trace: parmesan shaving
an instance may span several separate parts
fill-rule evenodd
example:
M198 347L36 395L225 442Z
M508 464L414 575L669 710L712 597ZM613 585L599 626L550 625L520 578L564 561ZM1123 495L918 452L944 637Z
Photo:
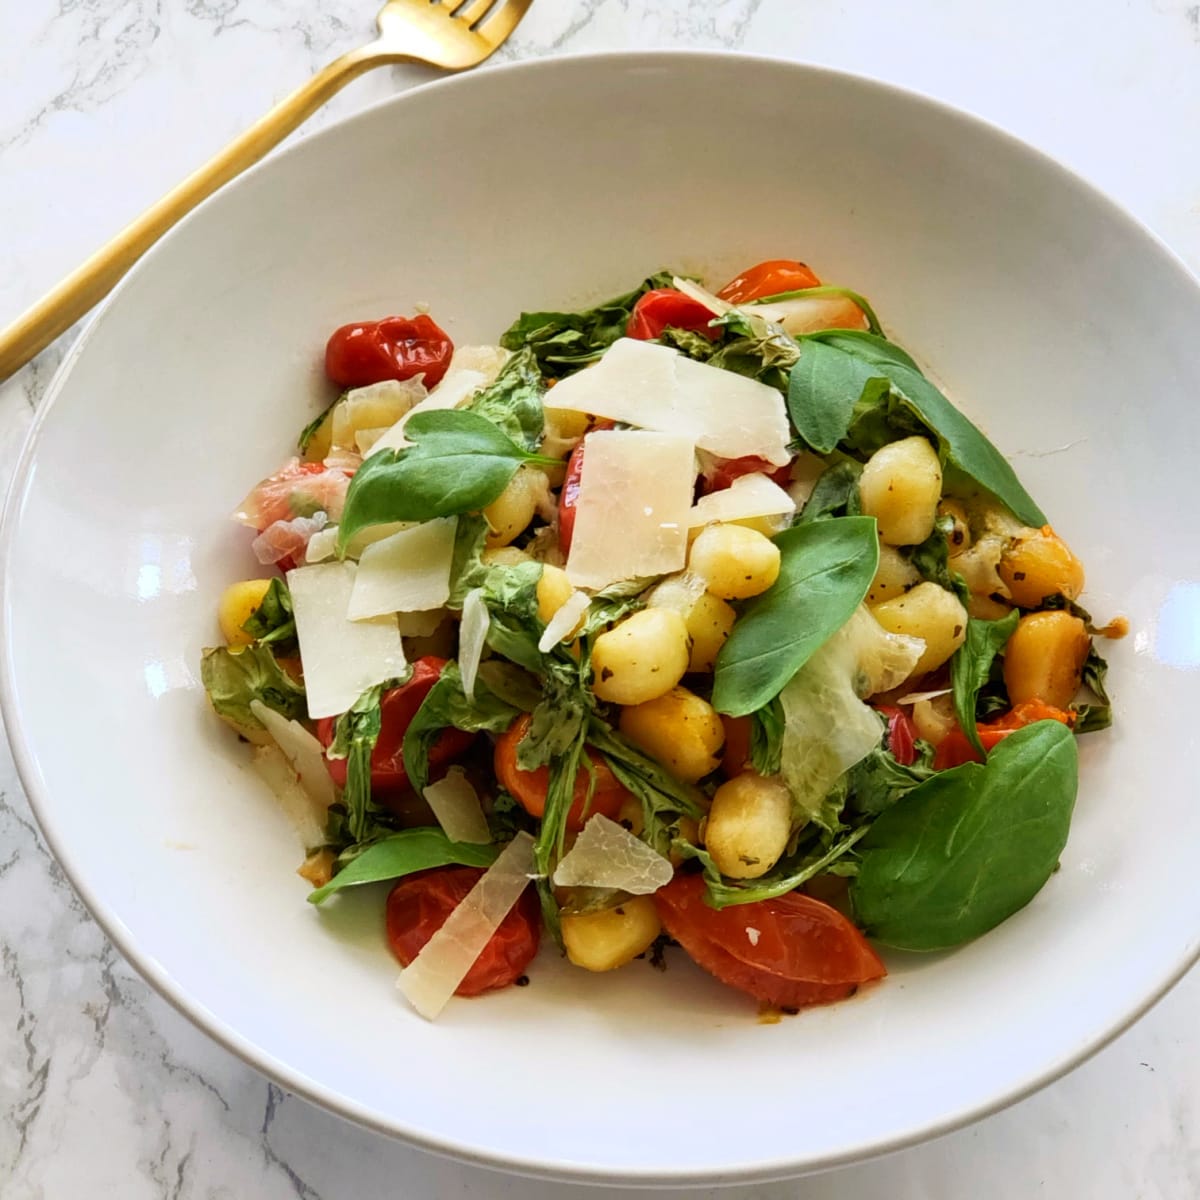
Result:
M709 310L715 316L721 316L732 310L735 306L728 301L722 299L693 281L678 277L674 277L671 284L674 288Z
M487 844L493 840L477 794L461 767L452 767L444 778L423 789L423 796L446 835L452 841L473 844Z
M574 530L566 570L573 586L600 589L620 580L671 573L683 567L686 555L686 530L695 479L694 453L690 439L671 434L633 431L605 431L588 434L577 500ZM579 374L594 373L596 367Z
M270 788L295 832L305 853L322 845L325 840L325 810L300 783L295 769L277 745L264 745L254 748L253 768Z
M945 688L921 692L913 692L900 697L896 700L896 704L907 705L930 701L952 693L952 688Z
M490 345L468 345L456 347L453 352L448 373L460 371L472 371L483 375L483 386L492 384L512 354L502 347Z
M332 413L331 445L335 449L360 451L355 435L361 430L376 428L384 430L391 427L427 396L427 390L419 378L403 381L387 380L348 391L335 403Z
M335 791L332 779L326 766L324 748L317 738L297 721L288 719L256 698L250 701L250 710L271 735L294 769L301 785L322 813L335 801Z
M473 370L450 370L437 386L418 404L411 409L372 444L368 456L386 449L399 450L413 444L404 436L404 430L409 420L418 413L455 409L463 406L488 380L484 373Z
M752 946L757 946L761 935L761 931L754 927L746 926L745 930L748 940Z
M348 616L354 621L397 612L420 612L444 606L450 595L450 578L457 520L456 516L427 521L396 533L365 548L362 553L357 578L348 608Z
M678 612L685 620L689 619L696 604L707 590L707 582L703 577L686 571L666 578L653 588L646 599L647 607L654 608L666 608Z
M528 885L535 867L532 836L522 831L518 833L443 924L400 975L396 985L420 1015L431 1021L438 1016Z
M474 588L467 593L463 601L459 634L459 665L464 693L468 700L473 700L476 678L490 626L490 616L481 588Z
M590 604L590 597L584 592L574 591L552 616L538 642L539 652L547 653L560 643L571 638L580 624Z
M560 861L552 877L556 886L612 888L634 895L651 894L671 881L674 870L669 861L623 826L601 814L595 814L587 823L570 850Z
M423 638L431 636L447 618L447 610L443 608L397 614L397 624L402 638Z
M762 517L782 517L790 519L797 507L789 493L772 481L766 474L755 472L734 479L731 486L701 497L692 509L688 524L693 528L715 522L730 522Z
M309 540L305 553L305 562L310 563L322 562L331 558L335 555L337 537L337 526L328 526L314 533Z
M316 719L345 713L368 688L403 674L407 664L394 616L375 621L350 621L346 615L358 568L351 563L313 564L287 572L287 581L292 599L310 717Z

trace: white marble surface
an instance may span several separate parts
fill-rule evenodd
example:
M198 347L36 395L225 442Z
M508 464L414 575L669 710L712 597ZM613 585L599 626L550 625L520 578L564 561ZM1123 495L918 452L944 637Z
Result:
M285 1094L198 1033L136 978L92 923L42 845L6 751L0 752L0 1195L12 1200L108 1195L134 1199L519 1197L630 1196L518 1180L430 1157L348 1125ZM951 101L1007 127L1102 185L1200 269L1200 5L1183 0L1010 0L1002 6L955 0L563 0L539 0L501 59L630 46L723 47L807 59L876 75ZM10 0L0 8L0 320L6 322L131 216L312 70L371 31L370 0ZM1200 1196L1200 1037L1193 1015L1200 1000L1200 976L1195 973L1134 1029L1070 1077L998 1116L924 1147L813 1179L725 1192L730 1198L821 1200L1086 1197L1090 1200L1179 1199ZM0 389L0 473L6 481L24 432L68 338ZM353 85L309 129L428 77L414 68L382 72Z

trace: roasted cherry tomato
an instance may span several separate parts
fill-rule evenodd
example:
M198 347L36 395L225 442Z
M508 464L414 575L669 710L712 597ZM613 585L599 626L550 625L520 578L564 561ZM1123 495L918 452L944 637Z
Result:
M530 716L522 714L497 741L494 754L495 773L500 784L511 793L531 816L540 819L544 814L550 771L547 765L530 772L520 769L517 764L517 748L529 729ZM591 769L580 768L575 779L572 804L566 819L567 829L579 830L590 816L598 812L615 820L624 802L632 795L615 777L601 757L588 753ZM590 805L586 802L593 779L594 785Z
M721 762L721 771L725 778L732 779L751 765L751 753L752 719L748 716L731 716L721 713L720 718L725 736Z
M741 273L722 288L718 293L719 298L737 304L794 291L820 286L821 280L804 264L794 260L779 259L761 262Z
M978 730L983 747L988 751L1010 734L1021 728L1040 720L1056 720L1070 727L1075 721L1074 713L1055 708L1035 699L1015 706L1011 711L989 722L978 723ZM978 762L982 760L963 732L956 728L939 743L935 752L933 766L939 770L954 767L967 762Z
M790 481L791 463L776 467L765 459L755 456L745 456L734 459L720 459L716 461L710 475L704 477L702 488L705 495L728 488L737 479L748 474L765 473L781 487L786 487Z
M423 373L425 386L431 388L441 381L449 365L454 346L447 334L427 315L421 314L411 318L393 316L370 322L354 322L338 328L330 337L325 351L325 370L329 379L341 388L354 388L389 380L406 380Z
M702 875L680 874L654 896L663 926L698 965L725 983L763 1001L786 1009L841 1000L863 983L883 977L887 970L861 934L837 909L796 891L771 899L716 910L705 902L706 886Z
M916 760L915 743L915 730L908 716L900 707L888 705L877 705L876 710L887 720L887 748L895 760L902 765L910 765Z
M426 655L413 663L413 672L408 682L384 692L381 702L381 728L371 759L371 791L382 797L396 796L409 788L409 782L402 756L403 738L416 713L446 665L446 660ZM472 743L476 735L449 727L441 733L430 749L429 760L431 769L443 766L465 751ZM325 760L332 779L340 788L345 786L347 774L347 759ZM326 747L333 741L336 718L323 718L317 722L317 737Z
M572 540L576 514L576 508L581 478L585 443L581 440L569 456L563 484L560 490L558 508L560 549L564 556L569 554Z
M657 339L666 327L678 328L700 333L713 340L720 332L708 326L714 315L708 308L674 288L659 288L644 293L635 304L627 324L626 337L642 340Z
M407 966L475 885L484 872L476 867L450 866L407 876L392 889L386 904L386 929L392 951L403 965ZM522 976L537 952L540 932L540 912L536 893L529 887L505 918L456 990L458 996L474 996L484 992L509 986Z

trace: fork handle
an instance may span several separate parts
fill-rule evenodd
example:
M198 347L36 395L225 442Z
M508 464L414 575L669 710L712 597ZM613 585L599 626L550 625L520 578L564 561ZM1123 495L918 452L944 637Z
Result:
M158 239L212 193L260 159L348 83L371 68L399 60L372 43L339 57L278 104L239 137L184 180L96 252L0 334L0 382L8 378L95 306Z

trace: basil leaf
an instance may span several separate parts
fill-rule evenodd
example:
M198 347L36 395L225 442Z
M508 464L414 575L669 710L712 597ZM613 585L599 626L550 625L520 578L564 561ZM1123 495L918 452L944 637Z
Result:
M720 712L735 716L748 714L766 705L824 642L847 622L863 599L878 566L879 548L874 518L843 516L786 529L774 539L781 552L780 576L767 591L747 602L715 662L713 705Z
M383 691L393 684L378 684L364 692L349 710L337 718L333 739L326 752L328 759L347 759L347 778L341 799L347 811L347 831L355 844L366 840L371 822L371 757L380 733L382 720L381 701Z
M499 496L523 462L559 463L527 452L489 420L475 412L463 410L440 410L416 414L406 425L406 434L415 444L400 450L385 450L368 456L351 480L338 530L338 549L341 554L352 536L365 527L396 521L424 521L439 517L479 511Z
M900 366L919 372L918 364L903 348L879 334L858 330L827 330L804 336L806 340L810 338L879 366Z
M828 467L817 479L811 494L794 523L798 525L805 524L835 516L858 516L861 512L861 503L859 493L859 481L862 471L862 465L853 459L845 459Z
M514 352L529 347L544 373L562 377L599 358L612 343L625 334L631 312L640 297L648 291L672 285L673 272L661 270L630 292L602 303L593 308L576 312L543 312L523 313L500 338L500 345Z
M950 667L953 701L958 724L973 747L984 758L988 757L978 734L976 704L981 689L988 683L993 662L1015 631L1020 615L1016 609L1003 618L991 621L968 618L965 640L952 657Z
M969 607L970 595L964 578L959 572L949 570L949 534L953 530L954 522L951 516L937 518L933 531L925 541L902 551L922 577L956 594L964 608Z
M494 844L480 845L452 842L439 828L423 827L400 831L373 843L356 856L325 885L311 892L307 898L310 903L320 904L332 894L347 887L390 880L428 869L453 864L484 868L490 866L503 848Z
M487 419L519 445L530 451L537 449L544 432L543 396L546 391L534 352L526 347L511 357L491 384L479 393L468 406L467 410Z
M850 893L857 921L871 937L901 950L928 951L952 948L984 934L1029 902L1053 872L1066 841L1077 788L1077 749L1069 728L1057 722L1042 720L1010 734L994 748L985 764L969 763L936 774L879 817L857 849L862 859Z
M718 351L720 343L702 333L690 330L667 326L661 332L658 339L660 344L679 350L684 355L697 361L708 362Z
M781 771L783 739L786 725L782 704L777 697L751 715L750 757L753 768L760 775L776 775Z
M233 650L223 647L202 650L201 680L215 712L241 732L262 730L262 726L249 707L255 699L288 718L302 720L307 718L305 689L280 668L269 646L258 643Z
M493 568L483 560L489 527L485 518L480 514L461 514L456 526L450 573L450 594L447 602L449 607L460 610L467 593L474 588L482 586Z
M466 698L458 663L450 660L444 667L407 728L402 742L402 759L411 786L420 796L428 782L430 750L445 729L451 727L470 732L504 732L522 711L492 691L485 675L477 676L473 699Z
M799 436L818 454L829 455L845 437L850 426L855 406L868 388L887 390L889 386L872 363L819 341L807 340L801 343L800 358L790 373L787 400L788 411Z
M1076 706L1077 718L1073 728L1076 734L1099 731L1112 725L1111 701L1106 688L1107 663L1092 643L1082 671L1082 682L1096 697L1098 702Z
M252 612L241 628L258 642L270 644L284 643L295 640L296 630L289 589L283 579L276 577L271 580L270 585L258 607Z

